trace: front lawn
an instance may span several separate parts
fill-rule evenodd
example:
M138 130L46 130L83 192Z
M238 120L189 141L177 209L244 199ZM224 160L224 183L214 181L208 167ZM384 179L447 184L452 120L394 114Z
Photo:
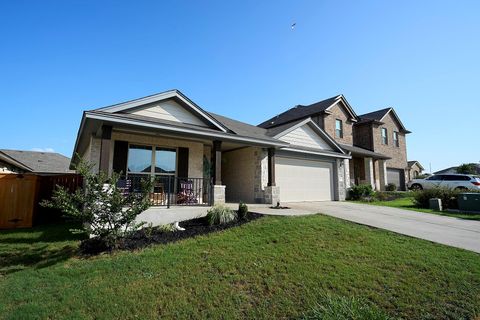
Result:
M297 318L309 312L328 296L364 299L373 306L392 316L414 319L472 318L480 314L480 255L474 253L351 223L322 215L304 217L266 217L232 229L164 245L159 245L133 252L119 252L86 259L73 257L79 240L65 232L65 226L35 228L31 230L0 231L0 318L13 319L50 318L101 319L215 318Z
M430 209L420 208L414 205L413 197L406 197L404 198L400 198L389 201L374 201L370 202L360 201L358 202L374 205L393 207L421 212L447 216L453 217L470 220L476 220L480 221L480 214L475 214L461 213L442 211L437 211Z

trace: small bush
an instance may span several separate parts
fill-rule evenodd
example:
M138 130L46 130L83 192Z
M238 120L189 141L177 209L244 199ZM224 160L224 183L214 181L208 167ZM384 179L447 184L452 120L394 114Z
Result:
M372 186L367 184L361 184L359 185L354 185L350 188L349 193L349 199L352 200L359 200L373 197L374 193Z
M414 193L410 191L405 192L389 191L379 191L375 192L375 199L379 201L392 201L397 199L404 198L412 197Z
M348 320L353 319L384 320L394 319L376 307L365 300L353 297L345 297L326 295L321 300L308 314L304 315L302 319L307 320L315 320L319 319L326 320Z
M391 183L389 183L388 185L387 183L386 190L387 191L395 191L397 190L397 186L395 184Z
M461 191L452 189L442 188L434 188L430 189L420 190L414 193L414 202L416 206L423 208L429 208L429 200L433 198L437 198L441 199L443 208L448 209L454 209L458 208L457 197Z
M216 205L214 206L208 210L206 218L210 226L211 225L216 225L225 224L233 221L236 220L237 216L233 210L224 205Z
M245 219L247 215L248 211L248 207L244 202L240 202L239 205L237 213L238 217L238 219Z

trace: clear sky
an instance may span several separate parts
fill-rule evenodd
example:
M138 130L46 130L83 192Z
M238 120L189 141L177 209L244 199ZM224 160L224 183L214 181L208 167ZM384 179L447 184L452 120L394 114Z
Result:
M480 86L480 1L149 1L15 1L0 2L0 148L32 150L53 150L70 157L83 111L175 88L179 89L204 109L250 123L256 124L297 104L308 104L342 93L359 114L390 106L394 107L407 128L413 132L408 138L408 160L419 160L428 171L430 162L433 171L461 163L480 161L480 108L478 97Z

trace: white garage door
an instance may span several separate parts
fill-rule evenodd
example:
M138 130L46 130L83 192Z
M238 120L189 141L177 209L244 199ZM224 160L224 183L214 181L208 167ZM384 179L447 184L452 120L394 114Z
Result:
M320 201L333 200L334 196L333 177L333 165L329 162L316 161L282 157L276 157L276 185L280 187L280 198L282 202L309 201Z

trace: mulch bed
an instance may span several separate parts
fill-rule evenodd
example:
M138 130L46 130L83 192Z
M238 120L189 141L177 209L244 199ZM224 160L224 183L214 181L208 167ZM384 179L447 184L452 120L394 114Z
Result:
M146 228L135 231L134 233L118 241L115 247L110 247L103 241L97 238L83 240L80 245L80 253L85 256L90 256L99 254L105 252L111 252L115 250L128 250L132 251L138 249L144 248L153 244L165 244L197 236L211 233L239 226L262 217L264 215L249 212L244 219L221 225L209 225L205 217L183 221L178 224L186 230L181 231L165 231L158 228Z

